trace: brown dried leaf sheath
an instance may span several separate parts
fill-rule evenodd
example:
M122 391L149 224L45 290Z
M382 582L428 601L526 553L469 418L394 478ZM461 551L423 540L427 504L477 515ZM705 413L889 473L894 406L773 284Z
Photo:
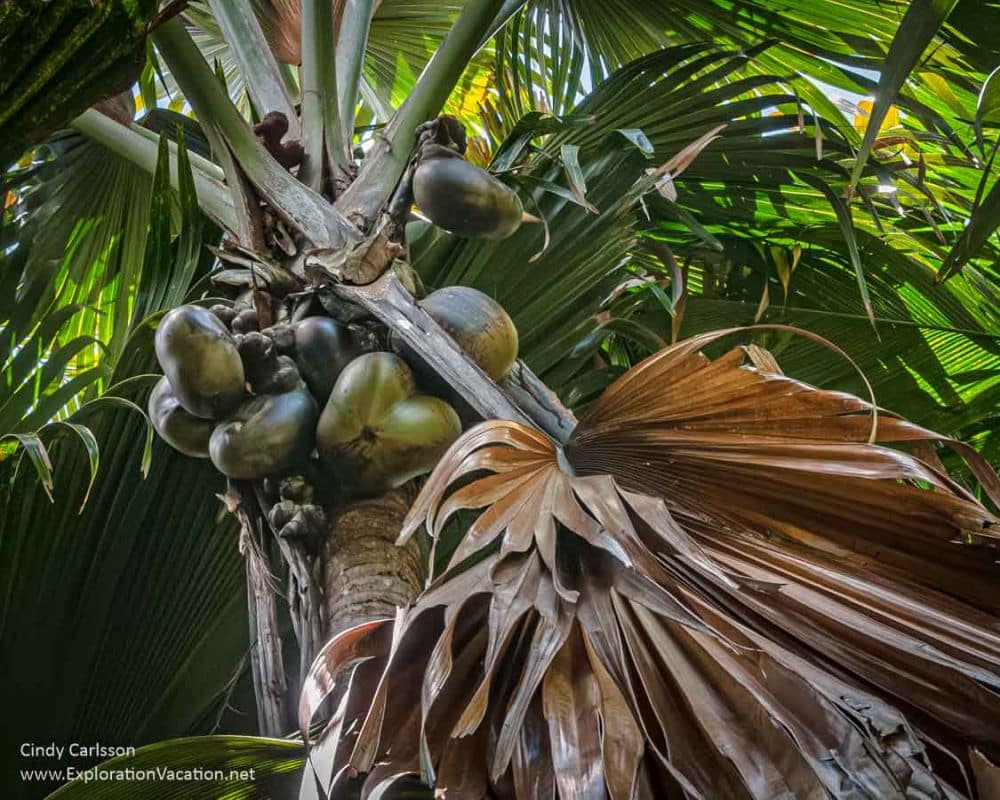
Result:
M449 517L461 509L482 509L444 573L396 623L394 642L377 686L357 680L350 699L359 710L349 747L338 747L331 774L367 773L365 796L374 797L405 775L419 776L446 798L806 798L958 798L971 793L960 766L970 747L996 762L1000 741L1000 590L996 518L944 473L938 460L871 443L872 407L854 396L815 389L784 376L766 353L739 348L712 362L697 351L706 338L671 346L623 375L592 407L561 454L547 437L521 424L489 420L466 433L441 460L404 523L404 539L423 526L436 538ZM881 412L874 439L927 453L938 435ZM959 443L946 441L961 453L994 500L1000 498L996 476L976 454Z

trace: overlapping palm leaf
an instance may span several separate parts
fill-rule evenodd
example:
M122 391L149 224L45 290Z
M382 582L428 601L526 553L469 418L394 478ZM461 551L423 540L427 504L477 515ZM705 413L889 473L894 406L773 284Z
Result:
M144 465L147 424L140 414L106 400L103 407L75 415L72 420L89 428L100 447L100 467L91 489L88 454L59 428L45 438L52 456L53 500L48 499L36 477L24 468L15 475L11 458L0 463L0 557L4 588L0 596L0 645L5 679L0 695L14 716L2 735L5 767L14 772L18 743L25 737L138 745L191 732L212 730L248 648L244 577L232 520L223 515L213 492L226 488L207 462L186 458L156 441L149 465ZM41 786L26 784L13 796L37 796ZM141 372L152 367L147 354Z
M978 427L991 417L997 382L998 325L995 290L976 267L941 286L933 278L971 207L981 168L946 142L927 142L924 166L896 161L889 179L881 155L872 160L871 173L899 191L855 201L853 212L836 194L847 180L852 154L831 123L798 116L793 97L769 93L777 85L759 77L759 64L778 44L745 55L693 46L673 47L629 64L599 86L562 122L529 114L497 150L494 168L508 170L523 156L526 137L536 134L540 149L517 169L518 180L550 222L551 242L541 254L543 232L528 226L501 247L440 237L431 247L416 244L416 263L429 285L468 283L494 295L511 311L522 333L522 354L572 404L589 399L625 367L671 339L671 327L682 322L684 335L761 318L789 322L838 335L872 375L887 405L952 433ZM675 201L648 194L636 216L615 205L645 165L635 150L630 161L611 161L609 144L627 142L617 130L641 131L653 152L649 164L660 163L684 148L691 136L723 121L729 124L674 183ZM659 283L680 289L661 262L650 270L636 233L667 243L688 272L689 316L671 318L655 294L646 291L639 316L607 302L622 285ZM595 216L565 198L537 188L540 182L567 183L559 158L562 145L578 146L589 201L602 212ZM842 361L809 350L792 356L809 380L857 389L857 383ZM643 337L631 358L611 357L608 365L595 371L595 323L620 338ZM795 275L780 275L768 253L776 248L788 254L797 246L803 254ZM891 341L899 364L887 370L884 355ZM822 161L816 161L816 126L823 129ZM949 171L947 180L934 182L934 163Z
M974 153L972 121L981 88L1000 55L994 46L980 44L968 31L996 22L996 10L983 3L928 3L914 10L902 27L909 3L800 3L794 8L764 0L747 3L701 2L607 4L578 0L540 0L521 9L497 38L500 131L508 131L521 114L532 109L564 113L619 66L659 46L711 42L717 45L749 49L768 39L774 43L745 66L745 76L776 76L776 87L798 98L798 111L821 152L825 138L811 126L817 116L856 148L867 133L873 148L861 189L868 209L879 208L885 226L936 245L938 262L951 251L947 276L985 243L976 265L991 270L997 255L988 235L995 227L995 203L976 204L981 178L990 184L987 152ZM874 113L891 110L896 121L891 128L857 123L863 117L853 103L860 97L873 94L879 98ZM848 171L856 169L852 151L844 151L840 159ZM960 238L970 217L978 224ZM941 13L952 12L941 25ZM856 36L859 24L866 36Z
M707 226L725 248L721 253L692 247L689 233L679 225L662 226L653 232L658 242L667 243L686 268L684 308L672 316L669 302L674 287L669 269L644 247L633 250L634 285L607 304L604 328L595 334L603 343L602 359L626 367L658 349L657 341L670 341L674 326L686 337L734 324L750 325L755 321L782 322L815 331L846 350L870 379L880 403L919 423L959 438L995 418L1000 365L1000 329L996 290L973 270L944 283L934 283L934 268L915 255L895 249L871 234L859 232L857 237L866 265L866 277L875 319L874 330L858 294L854 276L847 267L841 231L835 222L819 220L809 228L773 226L762 245L760 229L722 223ZM851 365L830 352L783 333L767 333L767 346L777 351L784 366L795 376L821 386L861 392L865 389Z
M820 1L799 3L794 8L771 0L755 0L733 7L729 2L709 1L606 3L589 0L538 0L530 3L510 22L498 54L501 71L516 78L520 101L539 101L545 109L557 109L574 51L585 55L588 82L595 86L616 68L661 46L710 41L742 49L771 38L777 43L750 70L782 76L809 107L831 122L846 123L830 93L830 87L852 94L868 94L872 73L886 69L886 59L909 4L900 0L876 5L860 0L831 5ZM931 128L953 129L960 118L948 105L954 97L978 94L977 76L984 76L996 63L997 47L980 42L971 32L996 20L996 11L985 4L961 3L933 35L931 47L909 35L909 48L927 48L919 69L910 73L900 101L905 104L911 96L920 106L914 108ZM936 76L947 76L950 95L941 92ZM844 133L857 145L861 136L844 125ZM860 26L866 32L862 38L857 35Z
M403 526L403 538L424 526L435 540L451 516L467 508L478 512L443 573L398 620L351 631L317 663L303 705L305 726L331 687L333 673L363 658L339 717L314 750L334 782L354 770L366 772L365 797L414 774L446 794L464 797L748 797L851 795L963 798L968 790L954 766L970 744L991 752L1000 740L1000 638L997 634L998 520L946 474L928 446L944 438L849 395L814 388L780 374L772 357L758 347L737 348L712 361L699 352L726 331L674 344L628 371L592 405L564 449L521 424L490 420L468 431L440 461ZM991 498L1000 498L1000 481L980 457L959 442L943 439L966 459ZM939 745L957 748L942 759Z
M668 244L688 273L689 315L682 331L688 334L761 318L811 326L842 336L847 325L851 353L863 358L888 405L952 433L990 417L997 376L998 319L991 273L974 268L939 287L934 277L972 206L982 169L966 156L946 154L955 147L930 141L923 165L896 160L888 178L883 158L873 159L871 170L893 192L855 201L853 213L836 196L851 164L850 152L823 121L823 162L813 155L816 126L809 118L800 132L792 103L783 115L732 122L676 182L676 203L650 195L643 206L649 217L638 226L642 233ZM597 88L579 107L591 113L592 124L555 133L546 149L567 141L589 145L614 123L642 129L657 149L656 160L677 147L675 118L664 112L657 82L645 83L637 61ZM557 358L556 351L567 343L552 335L545 338L546 358L537 362L550 382L567 388L570 402L589 398L615 375L613 367L600 373L585 369L594 351L577 348L576 359ZM608 333L620 330L623 338L643 337L638 359L671 338L671 328L682 318L670 319L659 298L646 291L641 320L651 322L649 335L632 327L636 315L603 304L591 310ZM644 250L629 239L617 270L619 284L659 281L677 292L677 283L661 263L650 269ZM808 353L806 377L834 384L845 376L844 364ZM911 365L886 370L875 333L895 339L900 327L909 331L892 350ZM794 276L779 273L769 251L791 252L796 246L803 253ZM477 281L473 273L446 272L445 281ZM744 62L740 73L754 69L773 47ZM933 179L934 163L949 172L945 181ZM820 192L816 179L825 180L832 198ZM528 360L536 358L528 339ZM639 100L622 106L624 96ZM832 313L810 315L810 308Z
M67 421L72 413L107 390L127 342L144 318L180 303L208 266L201 246L205 223L198 206L185 143L178 148L180 191L175 193L170 185L167 140L161 138L158 168L152 178L123 158L73 132L63 132L38 150L28 165L9 172L0 187L12 200L0 217L0 236L11 242L0 255L0 272L6 290L0 303L1 341L7 351L0 390L0 435L24 446L44 484L51 482L51 465L38 431L56 420L78 435L92 455L92 473L97 470L98 444L86 427ZM177 114L159 110L146 116L144 125L155 130L175 126L198 148L200 139L196 125Z

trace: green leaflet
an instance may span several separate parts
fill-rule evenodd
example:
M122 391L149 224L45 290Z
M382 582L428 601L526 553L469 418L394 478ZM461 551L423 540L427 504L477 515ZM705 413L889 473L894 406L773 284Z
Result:
M68 784L50 795L51 800L124 800L140 796L154 796L163 800L215 800L220 797L262 800L292 796L306 758L300 743L247 736L203 736L159 742L136 750L134 754L112 758L98 766L92 782L84 779ZM138 780L115 780L114 775L130 769L147 778ZM212 779L199 778L196 769L211 775L222 773L226 778ZM156 770L164 771L168 778L160 779ZM100 780L102 772L110 775L109 780Z
M895 34L882 67L875 100L851 177L849 187L853 189L860 177L886 114L894 102L899 91L942 24L956 4L958 0L912 0Z

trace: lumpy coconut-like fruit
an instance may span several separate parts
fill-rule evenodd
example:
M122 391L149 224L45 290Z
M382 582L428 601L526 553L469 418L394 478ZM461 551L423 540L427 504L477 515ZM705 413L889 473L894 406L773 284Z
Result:
M501 305L487 295L470 287L455 286L436 290L418 303L456 342L467 355L493 380L499 380L510 370L516 361L518 353L518 334L513 322Z
M209 454L209 441L215 424L213 420L194 416L181 405L165 375L158 381L150 395L148 403L148 412L154 428L160 437L173 448L189 456L207 458Z
M523 209L520 199L514 191L485 170L459 157L429 157L418 164L413 177L413 195L419 210L434 224L464 238L502 239L513 234L522 223Z
M217 425L210 439L209 448L211 460L219 471L231 478L255 480L284 473L306 459L313 447L317 415L316 405L310 393L303 388L281 394L257 396L244 402L230 418Z
M210 310L186 304L172 310L165 315L158 326L155 337L155 350L157 358L179 402L189 413L202 418L221 419L234 410L244 396L245 375L242 361L233 338L222 322Z
M417 394L413 373L402 359L391 353L377 352L363 355L352 361L339 376L321 415L317 431L317 448L323 465L334 472L353 494L367 496L380 494L432 469L440 457L461 433L461 422L451 406L439 398Z

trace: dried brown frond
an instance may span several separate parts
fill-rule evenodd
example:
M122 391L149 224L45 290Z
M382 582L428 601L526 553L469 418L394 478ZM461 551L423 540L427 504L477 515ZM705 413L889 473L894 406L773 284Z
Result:
M395 624L393 643L383 648L377 686L370 671L353 683L345 703L360 711L334 719L321 741L330 776L366 773L364 796L375 796L406 776L417 776L447 798L692 798L965 797L971 793L961 768L971 747L995 762L1000 744L1000 592L996 519L945 471L926 443L943 442L959 451L991 497L1000 498L996 475L973 451L845 394L816 389L786 377L766 350L738 348L713 361L698 352L713 336L671 346L626 373L594 404L562 451L541 433L515 423L491 420L470 430L445 454L404 522L403 539L424 527L433 539L461 509L479 510L445 571Z
M297 65L301 64L301 0L264 0L259 7L258 15L263 32L272 52L277 60L286 64Z
M287 64L301 65L301 0L262 0L259 7L259 15L263 32L276 59ZM340 21L344 12L346 0L331 0L333 7L335 32L339 31Z

